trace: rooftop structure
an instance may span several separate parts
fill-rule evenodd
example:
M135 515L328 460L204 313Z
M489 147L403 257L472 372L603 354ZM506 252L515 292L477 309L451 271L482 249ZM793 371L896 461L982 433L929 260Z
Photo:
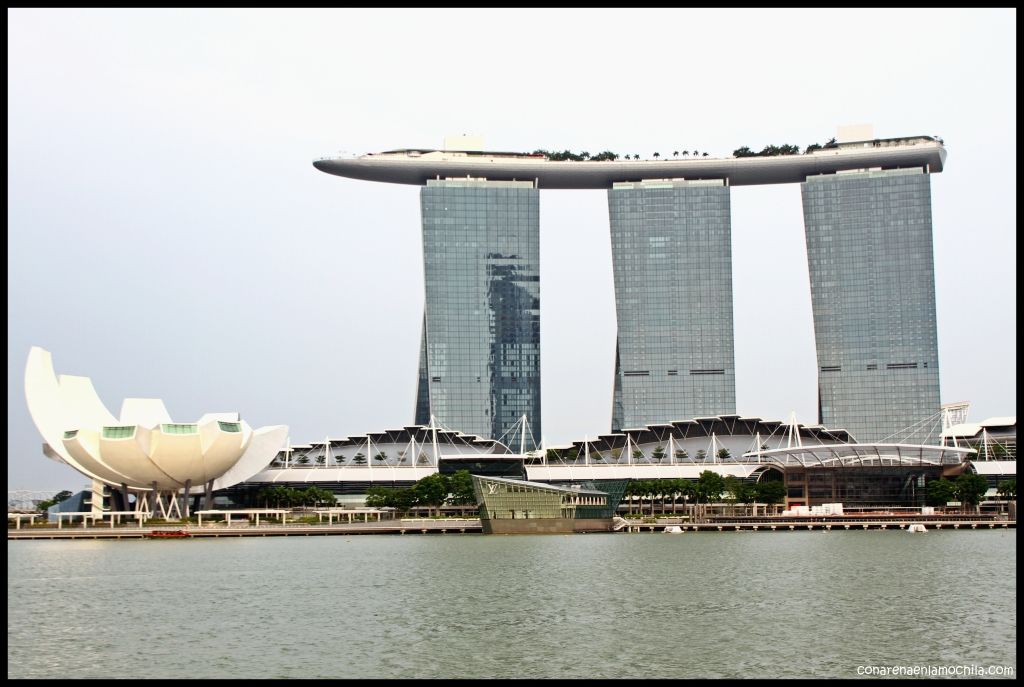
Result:
M423 186L431 179L464 178L485 178L489 180L531 181L541 189L609 189L617 182L638 182L650 179L725 179L729 185L750 185L804 182L807 177L855 169L925 167L930 172L942 172L946 154L942 140L928 135L899 138L844 142L833 148L821 149L805 154L766 157L592 161L552 161L541 155L507 152L439 150L426 148L393 150L351 158L325 158L312 162L316 168L329 174L371 181L417 185Z
M942 432L942 440L945 445L950 446L970 447L978 451L977 460L1016 460L1016 416L1002 416L989 418L979 422L963 422L946 427Z

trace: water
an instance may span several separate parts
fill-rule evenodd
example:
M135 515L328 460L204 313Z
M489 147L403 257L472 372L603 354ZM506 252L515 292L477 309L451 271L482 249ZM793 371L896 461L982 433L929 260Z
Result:
M1016 665L1016 595L1015 530L909 533L898 531L597 534L563 536L379 535L155 541L8 541L8 678L186 677L191 678L595 678L858 677L858 665Z

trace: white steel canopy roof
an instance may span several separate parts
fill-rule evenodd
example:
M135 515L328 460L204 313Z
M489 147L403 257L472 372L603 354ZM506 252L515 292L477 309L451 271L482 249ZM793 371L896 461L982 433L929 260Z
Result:
M745 453L743 459L770 461L784 467L855 467L859 466L956 465L962 463L976 453L974 449L940 446L880 443L863 443L859 444L844 444L797 446Z

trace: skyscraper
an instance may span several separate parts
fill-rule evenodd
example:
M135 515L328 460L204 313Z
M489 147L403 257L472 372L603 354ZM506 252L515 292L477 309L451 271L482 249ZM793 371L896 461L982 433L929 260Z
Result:
M802 183L819 371L819 423L848 431L861 441L880 440L913 425L919 428L896 437L905 441L935 439L923 426L939 409L929 175L943 170L946 154L942 140L928 135L877 140L867 126L840 131L841 142L809 147L805 154L760 154L684 160L554 159L546 154L486 151L471 136L447 142L444 149L410 148L314 161L319 170L348 178L421 186L426 295L415 422L426 425L432 414L447 427L499 440L525 413L535 439L540 439L539 258L538 189L608 189L618 329L612 420L614 430L736 411L732 294L730 195L731 186Z
M885 441L912 443L936 443L941 428L936 418L940 407L930 186L930 176L924 167L810 176L801 184L818 366L819 423L847 430L860 442Z
M426 425L432 415L444 426L488 438L501 439L525 414L534 440L541 441L539 277L539 192L531 181L429 180L421 191L421 204L426 295L415 422ZM528 433L525 449L535 448Z
M695 417L735 413L735 380L731 254L730 190L722 180L666 180L614 184L608 193L618 332L617 337L612 431Z

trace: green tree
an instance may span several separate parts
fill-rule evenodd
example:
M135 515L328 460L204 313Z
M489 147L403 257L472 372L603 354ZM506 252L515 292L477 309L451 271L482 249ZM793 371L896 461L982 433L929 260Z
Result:
M677 511L677 502L680 497L687 495L689 482L683 479L673 479L664 481L663 492L672 498L672 512L674 515Z
M695 499L696 495L696 483L690 480L684 479L679 479L676 488L678 491L678 495L683 498L685 507L688 508L690 501Z
M717 451L717 456L720 461L725 461L731 459L731 451L727 448L723 447Z
M469 505L477 503L471 475L468 470L459 470L448 477L448 487L450 494L448 501L451 505Z
M980 475L973 473L963 473L954 481L954 492L961 503L965 506L969 506L975 509L984 497L989 488L987 480Z
M825 143L823 147L825 149L829 149L838 148L838 146L835 136Z
M808 154L817 150L823 149L821 145L816 143L814 143L807 146L803 154Z
M337 501L333 492L327 489L319 487L313 487L314 491L315 505L321 505L329 507L336 505Z
M706 458L706 451L702 449L697 451L696 457L696 461L699 462L703 462Z
M653 517L655 513L655 503L659 496L661 495L662 491L660 480L646 480L647 486L645 495L650 499L650 513Z
M688 459L688 452L683 449L679 449L674 452L675 457L677 461L684 461Z
M653 450L652 457L656 462L661 463L664 458L666 454L665 450L663 446L659 445Z
M707 504L712 503L720 499L724 490L724 478L719 474L710 470L706 470L701 472L698 478L696 488L696 495L698 504L702 503Z
M387 456L386 452L380 451L374 455L374 459L379 462L383 463L387 461Z
M678 158L679 154L679 151L677 150L675 151L673 151L673 156L674 158Z
M355 454L352 460L353 463L359 465L365 465L367 461L365 456L361 451Z
M654 158L657 159L660 157L660 153L658 152L654 152L653 155Z
M427 476L419 480L413 485L412 489L416 500L416 504L426 506L429 508L438 508L445 503L448 496L448 487L443 476L438 473Z
M755 486L755 497L758 502L773 504L781 503L784 500L786 493L785 483L781 480L770 480L763 482L758 482Z
M417 497L413 488L407 488L394 490L389 506L394 508L398 511L405 513L409 512L413 505L417 505Z
M45 513L50 507L66 500L73 495L71 491L65 490L61 490L49 499L39 502L36 507L40 511Z
M709 155L709 153L705 151L705 152L702 153L702 157L708 157Z
M733 156L738 158L747 157L757 156L757 153L753 152L749 147L743 146L733 151Z
M935 506L944 507L949 502L956 500L956 496L953 482L944 478L930 481L927 485L926 492L926 503L931 506Z
M735 516L735 507L738 502L741 502L741 496L743 496L743 482L733 475L729 475L724 478L723 485L726 501L730 503L731 512Z
M373 508L393 507L393 495L396 490L377 486L372 486L367 489L365 501L366 506Z
M1000 481L997 486L997 493L1006 500L1016 500L1016 484L1015 479L1006 480Z
M307 464L311 461L310 460L307 454L303 453L298 459L297 461L298 463L303 465Z
M639 448L635 448L632 452L632 458L634 463L638 463L644 456L643 452Z

